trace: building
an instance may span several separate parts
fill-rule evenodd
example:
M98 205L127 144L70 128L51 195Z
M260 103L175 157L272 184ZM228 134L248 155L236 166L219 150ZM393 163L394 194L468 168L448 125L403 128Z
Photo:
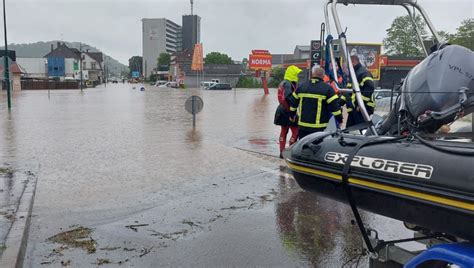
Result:
M195 44L200 42L200 26L201 20L200 16L196 15L183 15L182 18L182 48L185 49L193 49Z
M21 86L21 76L24 71L24 70L20 69L22 68L15 62L8 61L10 62L9 69L10 87L13 91L19 91L22 89ZM4 74L4 70L3 65L0 65L0 72L2 80L2 89L5 90L6 88L6 84ZM2 62L3 60L3 56L2 58Z
M80 53L77 51L70 48L64 44L58 41L56 49L51 44L51 51L43 57L47 59L47 73L48 77L58 77L60 78L71 77L75 78L75 71L79 71Z
M297 45L294 50L293 57L293 59L300 59L304 60L306 59L310 59L310 46L302 45Z
M142 42L143 70L145 77L149 77L152 73L153 69L157 67L157 59L161 53L167 53L171 54L177 51L181 51L181 46L182 42L181 38L181 26L165 18L159 18L155 19L149 18L144 18L142 21Z
M92 84L96 85L103 82L103 71L104 67L103 54L100 52L90 52L87 50L82 52L75 48L70 48L66 45L58 41L56 49L51 45L51 52L44 56L47 61L47 77L58 78L62 79L71 78L78 80L81 78L81 72L80 63L82 57L82 71L83 79L90 81ZM29 73L28 69L25 70Z
M45 58L17 58L16 61L19 66L24 70L23 77L28 78L44 78L48 77L48 68L47 59Z
M154 72L157 65L157 59L161 53L167 53L171 54L185 50L192 51L196 43L200 43L200 28L201 18L197 15L182 15L182 27L170 20L165 18L146 18L142 19L142 50L143 64L142 68L144 77L149 77Z
M292 54L272 54L272 67L280 66L281 65L285 63L286 61L291 60L292 60L294 55Z

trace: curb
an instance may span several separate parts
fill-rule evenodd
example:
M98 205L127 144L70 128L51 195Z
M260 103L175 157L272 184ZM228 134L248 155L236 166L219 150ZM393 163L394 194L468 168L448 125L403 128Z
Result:
M37 180L37 176L30 176L26 184L16 211L14 221L6 238L5 247L6 247L0 259L0 267L22 267L28 239L29 230L31 219L31 214L34 201Z

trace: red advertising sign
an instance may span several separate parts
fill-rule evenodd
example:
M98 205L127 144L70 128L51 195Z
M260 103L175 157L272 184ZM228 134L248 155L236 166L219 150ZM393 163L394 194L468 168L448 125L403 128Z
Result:
M379 59L380 62L380 66L387 66L388 64L388 57L386 56L380 56Z
M249 62L249 69L256 70L270 70L272 66L272 57L270 53L266 50L253 50L251 55L249 55L249 59L248 64Z

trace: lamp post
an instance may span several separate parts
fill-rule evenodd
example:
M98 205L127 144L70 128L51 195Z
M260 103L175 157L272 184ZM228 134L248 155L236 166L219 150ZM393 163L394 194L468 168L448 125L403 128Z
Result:
M11 97L10 88L9 69L8 56L7 37L6 18L5 0L3 0L3 9L4 29L4 36L5 46L4 65L5 81L7 93L7 98L8 108L10 111L11 107Z
M82 43L80 43L80 49L79 47L80 55L80 87L82 93L83 90L83 64L82 59L83 61L82 50Z

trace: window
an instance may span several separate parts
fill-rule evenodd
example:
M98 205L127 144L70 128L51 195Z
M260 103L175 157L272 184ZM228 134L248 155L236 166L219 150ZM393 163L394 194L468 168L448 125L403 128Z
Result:
M91 69L96 69L96 64L97 63L93 62L91 64Z
M86 69L86 63L84 60L82 64L83 65L82 68L85 69Z

